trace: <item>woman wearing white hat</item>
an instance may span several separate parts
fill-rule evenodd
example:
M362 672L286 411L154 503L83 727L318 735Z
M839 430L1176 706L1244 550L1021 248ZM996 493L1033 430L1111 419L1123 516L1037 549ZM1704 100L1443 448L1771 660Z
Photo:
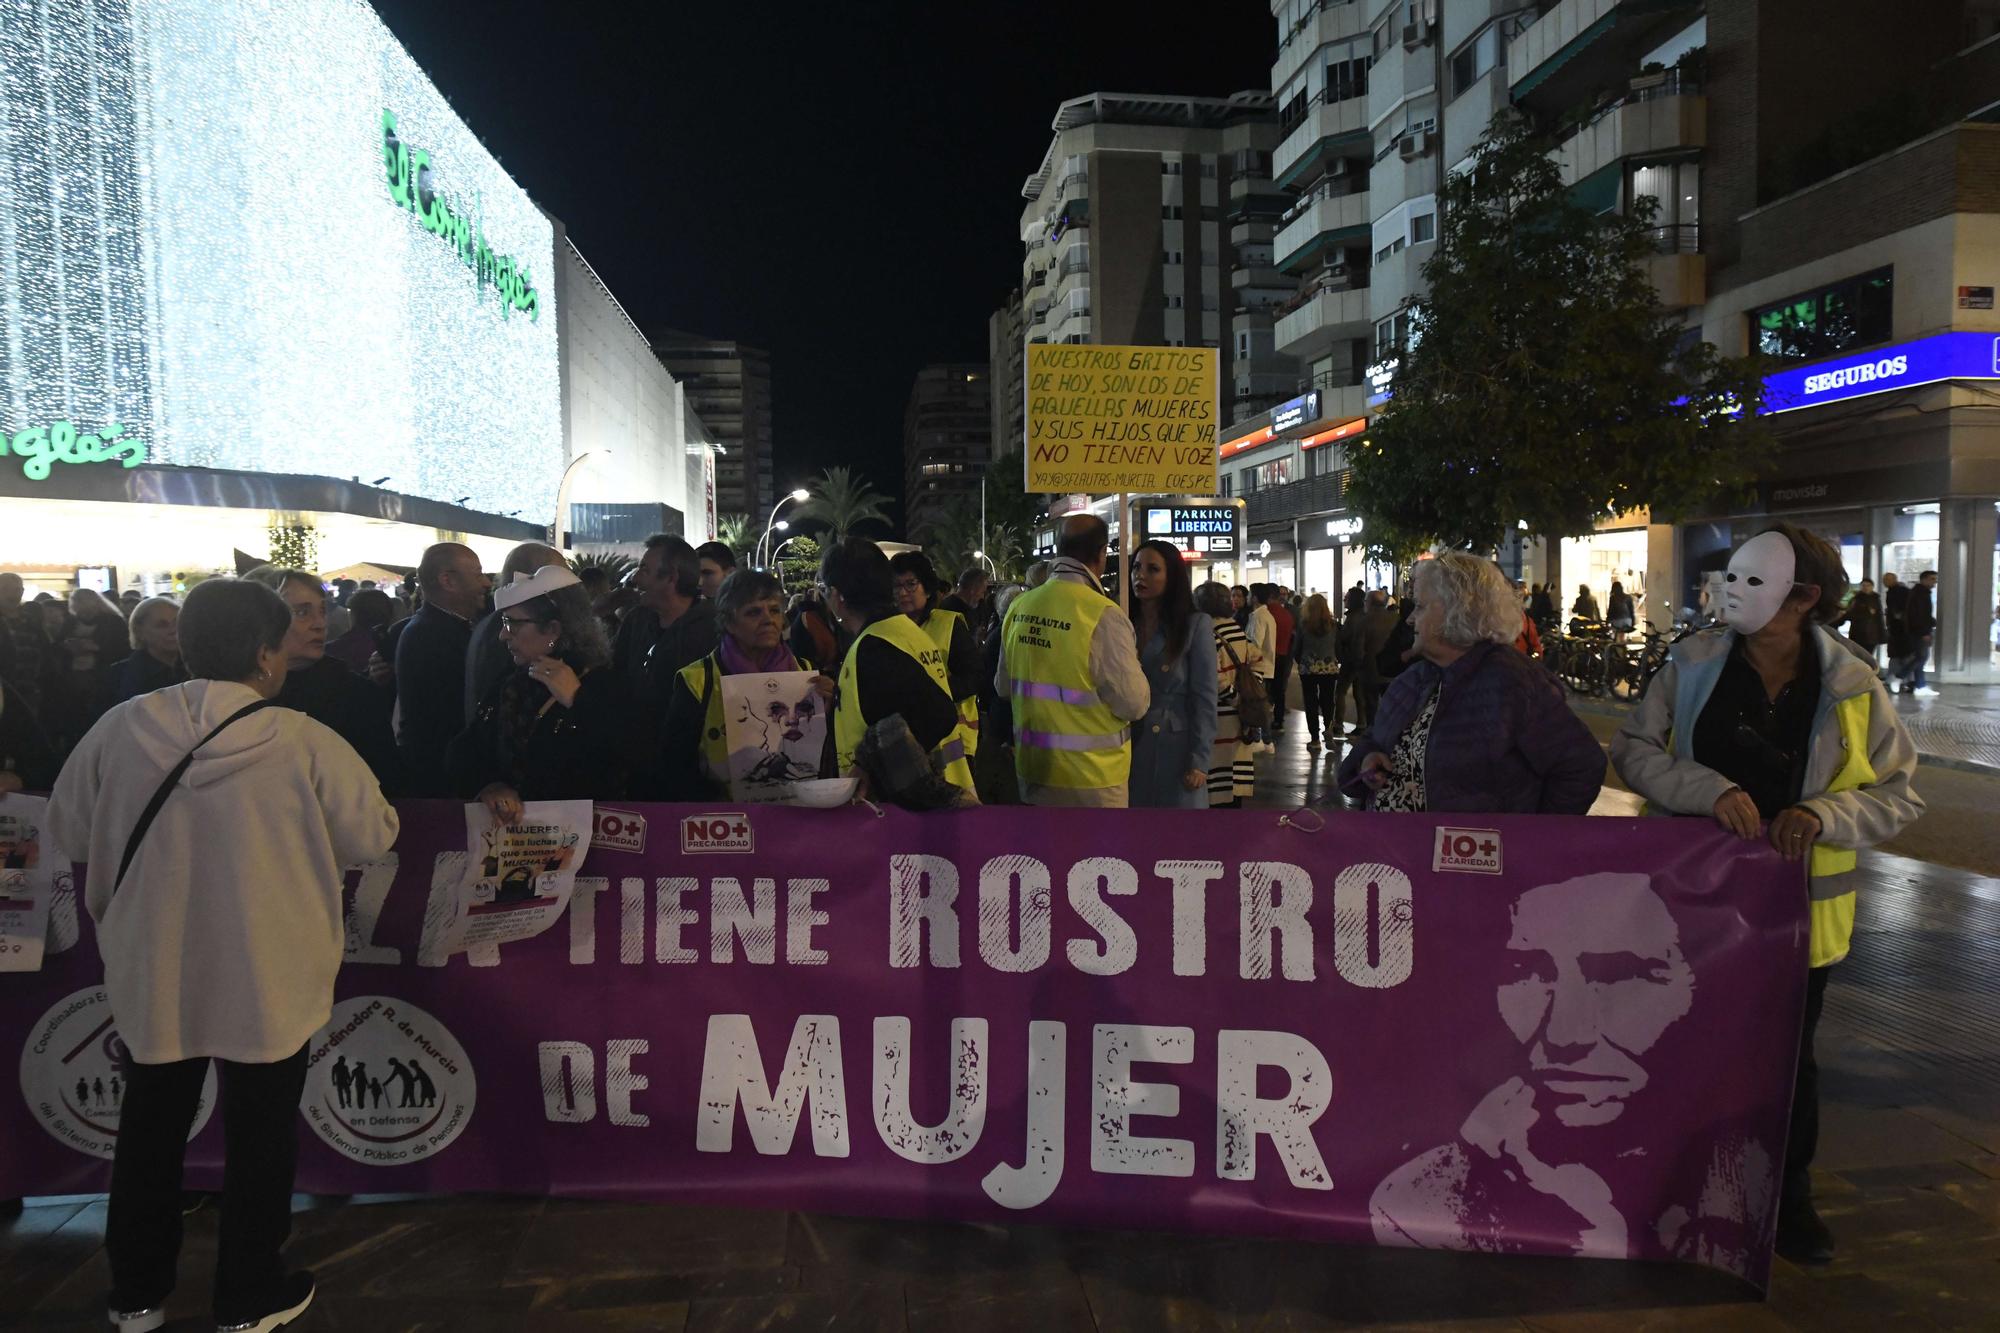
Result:
M484 803L503 823L517 820L525 800L618 799L625 795L645 731L632 725L632 697L611 667L611 648L578 575L561 563L519 576L494 594L500 634L517 666L478 702L472 723L451 742L446 763L455 789Z

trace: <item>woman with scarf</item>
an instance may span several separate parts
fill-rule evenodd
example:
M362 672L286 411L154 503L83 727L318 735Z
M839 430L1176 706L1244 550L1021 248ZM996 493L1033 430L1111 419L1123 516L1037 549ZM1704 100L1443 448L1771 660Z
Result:
M727 733L720 682L723 676L813 671L816 664L786 646L781 587L777 579L764 571L740 567L725 578L715 599L719 641L713 653L681 670L669 700L665 729L666 764L662 767L672 787L658 797L669 801L731 798ZM833 680L821 675L808 701L821 710L830 708Z
M517 578L494 594L500 634L516 667L489 688L476 707L473 721L450 743L445 761L454 789L485 804L499 822L517 822L526 800L625 799L649 733L634 723L634 703L622 679L611 668L611 646L578 576L564 564L552 564Z

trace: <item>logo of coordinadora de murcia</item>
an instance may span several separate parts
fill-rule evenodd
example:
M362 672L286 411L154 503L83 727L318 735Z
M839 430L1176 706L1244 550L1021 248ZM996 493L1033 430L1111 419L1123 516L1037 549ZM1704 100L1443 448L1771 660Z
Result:
M370 1165L403 1165L431 1157L450 1145L470 1121L476 1104L476 1082L470 1059L450 1031L429 1013L392 996L359 996L337 1002L328 1025L311 1042L302 1111L319 1138L351 1160Z
M114 1158L125 1090L122 1074L125 1054L105 988L93 987L71 993L51 1007L31 1030L21 1055L19 1085L28 1107L49 1134L76 1151L105 1160ZM200 1133L216 1106L217 1078L213 1063L207 1067L189 1139Z

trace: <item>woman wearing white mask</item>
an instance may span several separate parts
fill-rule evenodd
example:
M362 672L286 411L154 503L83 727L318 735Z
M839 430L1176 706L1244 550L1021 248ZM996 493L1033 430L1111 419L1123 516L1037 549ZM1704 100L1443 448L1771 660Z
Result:
M1799 1262L1824 1262L1832 1258L1832 1237L1812 1206L1808 1170L1817 1139L1817 1074L1812 1045L1830 966L1846 956L1854 922L1856 850L1890 839L1919 816L1924 806L1911 787L1917 753L1870 663L1855 647L1826 627L1838 615L1847 582L1838 554L1823 538L1782 523L1745 543L1730 559L1721 598L1721 626L1681 640L1612 744L1612 762L1625 783L1657 812L1711 817L1746 840L1764 835L1788 861L1809 860L1811 972L1780 1207L1777 1252Z

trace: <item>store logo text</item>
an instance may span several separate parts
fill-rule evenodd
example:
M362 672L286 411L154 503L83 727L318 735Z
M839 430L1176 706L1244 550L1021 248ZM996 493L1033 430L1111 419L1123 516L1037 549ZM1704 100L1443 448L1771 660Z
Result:
M122 438L127 428L113 421L98 433L80 433L72 422L64 420L50 426L25 429L9 437L0 432L0 454L11 453L22 460L22 471L29 480L48 480L54 463L88 464L118 461L127 469L139 467L145 460L146 444L135 438Z
M400 207L415 214L425 229L451 243L463 264L473 269L479 289L491 283L502 297L502 314L519 309L538 321L539 297L525 269L515 258L492 251L478 222L469 220L432 186L430 179L430 156L427 151L406 146L398 137L396 115L385 108L381 120L382 151L391 198Z

